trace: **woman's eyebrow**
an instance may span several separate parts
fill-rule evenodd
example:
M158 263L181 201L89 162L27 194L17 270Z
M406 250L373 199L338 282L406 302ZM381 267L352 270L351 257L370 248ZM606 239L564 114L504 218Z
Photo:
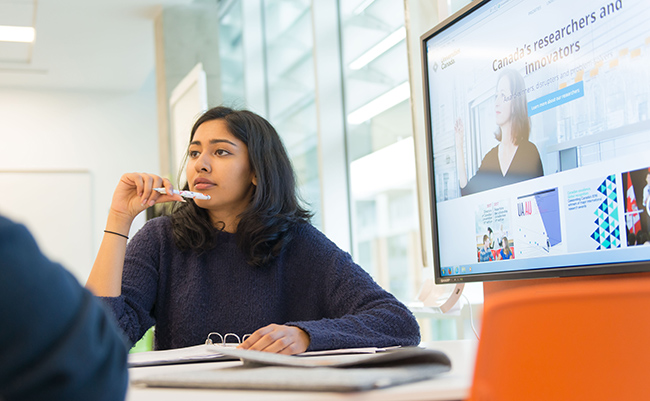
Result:
M234 142L224 139L211 139L210 141L209 139L209 144L223 143L227 143L232 145L233 146L237 147L237 146ZM200 146L201 145L201 141L193 141L189 144L192 145L196 145Z

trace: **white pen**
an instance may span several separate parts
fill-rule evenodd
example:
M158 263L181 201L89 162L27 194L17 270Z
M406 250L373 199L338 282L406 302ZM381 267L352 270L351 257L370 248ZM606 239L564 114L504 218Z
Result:
M189 191L185 191L173 190L173 194L177 194L185 198L191 198L203 200L208 200L212 198L208 195L206 195L201 193ZM153 190L158 192L162 194L167 194L166 189L164 188L154 188Z

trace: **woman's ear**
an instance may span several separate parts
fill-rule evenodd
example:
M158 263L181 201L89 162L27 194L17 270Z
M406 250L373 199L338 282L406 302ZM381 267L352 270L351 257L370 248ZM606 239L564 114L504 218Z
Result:
M256 186L257 186L257 179L256 175L253 175L252 182L253 185Z

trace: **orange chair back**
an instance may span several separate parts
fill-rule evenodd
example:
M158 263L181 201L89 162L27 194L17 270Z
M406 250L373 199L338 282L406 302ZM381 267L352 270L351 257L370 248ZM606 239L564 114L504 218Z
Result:
M650 277L627 279L567 282L512 289L493 295L485 305L473 383L470 396L470 401L534 401L587 400L591 401L636 400L650 400Z

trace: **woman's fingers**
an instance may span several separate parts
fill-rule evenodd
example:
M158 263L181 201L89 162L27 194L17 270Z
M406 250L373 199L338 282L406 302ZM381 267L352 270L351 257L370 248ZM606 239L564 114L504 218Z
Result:
M457 120L454 127L456 133L463 133L464 129L464 126L461 119L457 119Z
M141 205L145 207L151 206L156 203L154 201L156 194L153 190L155 182L154 182L157 176L153 176L145 173L142 173L141 175L143 183L143 190L141 198ZM153 203L149 202L153 201Z
M120 211L134 217L145 209L157 203L173 201L184 201L182 197L173 194L173 187L170 181L154 174L142 173L127 173L122 176L114 194L112 208L117 211ZM163 195L153 189L161 187L165 188L167 194Z
M149 182L151 185L149 198L145 202L147 207L152 206L157 203L162 203L166 202L175 201L186 202L180 195L174 193L174 189L171 183L168 179L164 179L158 176L154 175L148 175L151 179ZM165 188L166 195L154 190L154 188ZM147 181L145 179L145 191L149 190L146 185Z
M164 180L163 178L163 186L165 189L167 194L170 198L170 200L180 201L181 202L185 202L185 200L178 194L173 194L174 189L169 179L165 178Z
M306 350L310 342L308 334L298 327L272 324L255 331L250 337L239 346L239 348L253 350L275 353L287 354L291 355L303 352Z

